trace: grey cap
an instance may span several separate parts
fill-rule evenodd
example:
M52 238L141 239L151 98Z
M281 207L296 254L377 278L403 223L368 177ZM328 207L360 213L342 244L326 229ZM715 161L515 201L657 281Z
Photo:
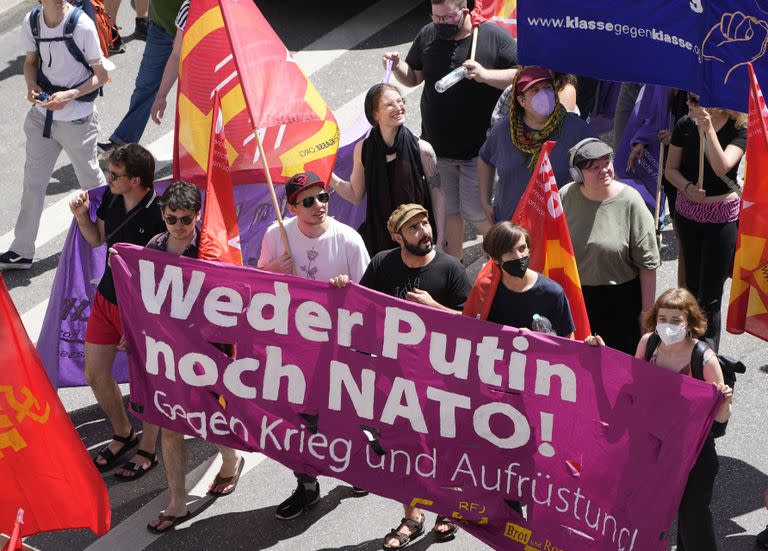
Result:
M584 162L599 159L606 156L613 155L614 151L609 145L595 138L588 138L578 143L568 151L571 159L570 166L575 167Z

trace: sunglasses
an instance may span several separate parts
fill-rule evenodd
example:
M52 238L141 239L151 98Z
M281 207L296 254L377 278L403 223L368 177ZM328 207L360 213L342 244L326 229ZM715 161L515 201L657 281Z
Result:
M305 198L300 202L304 208L311 208L315 204L315 200L323 204L328 203L329 199L329 194L326 192L322 192L315 196L310 196ZM295 201L293 204L297 205L300 203Z
M114 173L116 172L110 170L109 172L108 170L108 174L110 178L110 179L115 180L120 179L118 178L129 176L126 174L122 174Z
M164 219L167 225L174 226L177 222L181 222L181 224L186 226L192 224L195 218L194 216L189 215L181 217L180 218L172 215L167 215Z

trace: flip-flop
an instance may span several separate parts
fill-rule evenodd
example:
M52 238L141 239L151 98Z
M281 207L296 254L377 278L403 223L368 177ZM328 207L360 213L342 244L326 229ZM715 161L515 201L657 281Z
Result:
M158 526L165 522L170 522L164 529L159 529L155 526L147 524L147 529L151 532L157 534L162 534L170 530L180 523L185 521L191 516L191 512L187 510L187 513L181 516L177 516L167 515L161 513L158 517L159 522Z
M218 474L215 477L209 488L213 488L222 485L232 484L232 487L226 491L216 492L211 489L208 490L207 495L218 497L226 496L232 494L235 490L239 481L239 478L243 470L245 461L241 455L238 459L237 467L235 475L228 477L223 477Z
M134 434L134 430L132 428L128 436L123 437L113 434L112 440L122 443L122 447L117 450L117 452L113 452L109 449L108 445L101 449L93 460L94 464L101 473L113 469L122 458L128 451L139 443L139 437ZM106 462L103 465L97 462L98 457L102 457Z
M151 470L158 464L157 458L157 454L138 449L135 453L150 460L150 464L146 468L139 464L129 461L122 465L122 469L133 473L130 477L119 473L115 473L114 476L116 480L125 482L137 480L142 477Z

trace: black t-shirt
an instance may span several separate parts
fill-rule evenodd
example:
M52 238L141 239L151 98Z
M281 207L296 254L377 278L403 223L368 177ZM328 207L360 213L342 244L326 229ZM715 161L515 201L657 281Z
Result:
M700 144L698 127L690 116L685 116L678 121L674 128L671 140L672 145L682 148L682 153L680 165L680 171L685 178L695 184L698 179L698 172ZM736 128L733 119L729 119L717 133L718 140L723 150L729 145L734 145L745 151L746 150L747 128ZM716 175L705 156L703 185L707 196L712 196L730 193L731 189L721 178ZM737 177L738 164L727 173L727 177L735 182Z
M155 192L150 190L130 212L126 212L123 195L113 195L108 188L96 213L97 217L104 221L106 243L108 248L113 246L117 243L128 243L143 246L147 244L152 237L166 230L161 214L161 210ZM107 263L104 274L97 289L107 301L117 305L117 299L111 269ZM130 220L124 223L130 216Z
M485 140L490 123L491 114L503 90L465 78L443 93L438 93L434 87L436 82L469 59L472 35L460 40L444 40L437 36L434 22L420 29L405 60L412 69L422 71L425 83L421 100L422 137L432 145L438 157L462 160L467 160L476 156ZM517 42L503 29L490 21L479 26L475 60L487 69L506 69L517 65Z
M407 292L418 289L428 292L436 302L446 307L457 310L462 309L471 289L471 285L464 269L460 262L451 256L439 251L430 263L421 268L409 268L402 260L400 248L379 252L373 257L360 282L361 285L395 297L404 299Z
M520 293L510 290L501 282L494 297L488 320L497 323L513 327L532 329L533 314L537 314L548 319L558 336L566 336L575 331L575 327L567 298L562 287L554 281L538 273L538 279L530 289Z

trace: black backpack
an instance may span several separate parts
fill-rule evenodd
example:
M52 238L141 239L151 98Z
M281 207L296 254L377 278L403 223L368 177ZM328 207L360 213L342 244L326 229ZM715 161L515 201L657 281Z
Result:
M717 354L716 356L719 362L725 383L733 389L735 389L736 379L736 373L742 374L746 372L746 366L742 362L725 355ZM712 347L704 340L699 340L692 350L691 357L691 372L694 378L704 381L703 373L704 355ZM650 361L651 357L661 341L660 336L656 333L652 333L647 341L645 353L645 360ZM715 421L712 429L712 433L715 439L725 435L726 429L728 422L722 423Z
M81 8L75 7L71 10L64 25L63 34L57 37L45 38L40 38L40 18L42 14L42 6L38 5L31 10L29 19L32 34L36 44L39 57L37 77L37 84L45 92L49 94L77 87L90 80L94 72L80 49L73 38L73 34L80 16L84 13ZM40 42L57 42L63 40L71 56L86 68L88 75L82 82L70 87L62 87L51 82L43 73L43 61L40 49ZM98 95L103 95L101 88L79 97L74 101L87 102L93 102ZM50 137L50 130L53 118L53 112L47 109L43 137ZM50 68L52 61L49 57L48 65Z

